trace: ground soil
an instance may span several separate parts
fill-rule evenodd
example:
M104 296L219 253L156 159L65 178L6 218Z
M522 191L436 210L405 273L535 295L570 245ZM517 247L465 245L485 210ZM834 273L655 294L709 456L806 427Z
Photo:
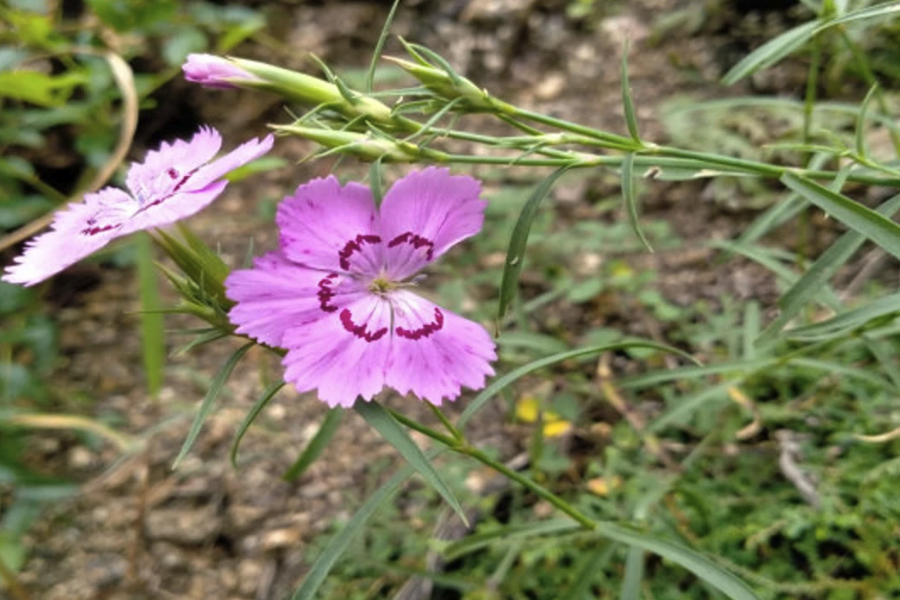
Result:
M64 394L89 396L90 414L112 423L134 441L135 448L125 453L108 443L83 444L72 434L46 434L32 441L34 461L84 483L76 497L54 504L29 535L30 558L19 579L34 600L104 600L177 599L279 600L288 597L305 572L308 543L336 520L347 516L395 462L394 453L350 410L326 454L296 483L279 478L322 421L325 405L287 389L272 402L243 441L237 471L228 462L228 451L235 429L279 367L269 356L254 350L237 369L189 457L174 471L170 468L210 378L239 344L221 341L175 357L168 363L165 388L156 400L147 397L141 373L135 283L131 272L93 266L78 268L55 284L63 359L53 378ZM626 40L630 40L629 69L644 137L660 142L666 137L657 113L661 101L686 92L701 98L740 93L720 87L716 80L740 54L790 17L775 13L742 14L739 4L658 0L613 3L586 21L566 16L567 1L464 0L455 2L412 2L400 12L394 30L443 54L460 71L503 97L537 110L611 131L623 132L618 63ZM632 256L659 269L661 292L681 305L703 297L716 301L725 293L771 301L775 288L768 273L745 262L716 263L707 241L732 236L753 213L737 204L726 206L709 198L703 183L672 184L648 183L643 198L646 218L666 219L684 242L678 250ZM304 53L312 51L336 67L365 66L387 9L384 2L273 3L272 36L283 44L275 48L250 42L237 53L312 71ZM264 132L265 123L286 118L275 100L242 92L209 91L176 80L161 94L161 107L142 116L142 146L204 122L214 124L233 143ZM257 216L261 202L276 199L310 177L328 172L331 161L280 169L231 186L217 203L190 223L202 238L219 246L227 262L241 264L252 236L257 252L275 247L275 229ZM499 406L488 411L472 432L475 439L510 458L519 449ZM610 180L601 174L556 189L554 199L562 213L578 218L580 208ZM763 91L799 92L802 80L789 68L750 84ZM273 152L294 162L313 148L302 141L282 139ZM386 397L387 402L430 420L415 400ZM186 318L172 318L168 328L197 326ZM510 180L523 177L523 170L510 169ZM638 324L639 333L660 335ZM666 30L664 16L678 23Z

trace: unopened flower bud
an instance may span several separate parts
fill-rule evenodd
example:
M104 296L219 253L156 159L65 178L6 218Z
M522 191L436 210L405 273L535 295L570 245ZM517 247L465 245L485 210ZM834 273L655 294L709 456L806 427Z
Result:
M261 81L258 77L239 67L229 60L224 58L208 54L189 54L186 61L182 67L185 77L189 81L201 84L205 87L220 89L231 89L237 87L236 84Z

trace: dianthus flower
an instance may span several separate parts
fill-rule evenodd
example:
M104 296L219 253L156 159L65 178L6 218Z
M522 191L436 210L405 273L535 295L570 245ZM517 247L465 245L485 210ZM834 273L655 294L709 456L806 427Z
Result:
M478 390L493 371L489 363L496 359L494 342L482 326L444 309L410 291L415 285L414 275L460 241L480 231L486 202L479 199L480 184L468 176L451 176L446 169L430 168L400 178L388 191L379 210L368 187L353 182L342 187L333 176L304 183L279 206L276 219L280 232L280 250L257 258L252 269L234 271L225 281L228 296L237 303L229 314L238 331L268 345L286 348L284 378L302 392L318 389L318 397L331 406L351 406L358 396L368 401L386 385L404 395L410 392L435 404L458 397L462 386Z
M158 151L149 151L144 162L132 164L126 176L127 192L111 186L86 195L82 202L73 202L55 215L50 231L31 239L26 245L25 251L7 269L1 280L30 286L46 279L105 246L113 239L138 231L169 224L192 215L205 207L221 194L228 183L221 178L230 171L266 153L273 145L273 136L251 140L216 160L212 160L221 147L221 136L213 128L203 127L189 142L178 140L171 144L163 143Z

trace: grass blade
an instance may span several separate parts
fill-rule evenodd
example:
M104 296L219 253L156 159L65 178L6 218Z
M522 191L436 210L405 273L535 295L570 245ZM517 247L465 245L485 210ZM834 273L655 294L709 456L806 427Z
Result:
M545 178L534 191L525 204L514 227L510 240L499 292L498 324L505 317L517 293L518 283L531 226L541 202L548 193L558 178L571 167L566 166L558 169Z
M504 389L522 377L539 369L568 360L599 354L603 352L633 348L642 348L653 349L677 355L695 363L696 359L685 352L668 345L642 340L629 340L586 347L554 354L531 362L516 369L494 380L491 385L480 392L464 411L458 421L457 426L461 428L492 398Z
M624 156L621 168L621 183L623 198L628 213L629 221L634 232L648 251L653 252L652 248L644 234L640 226L639 219L639 212L634 187L634 178L633 169L635 154L631 153Z
M230 451L230 460L233 467L237 469L237 458L240 442L252 423L269 402L285 385L285 381L279 381L271 385L267 388L248 413L239 427L232 444Z
M807 303L817 296L819 291L859 248L866 239L863 235L855 231L848 231L829 247L783 295L778 302L781 314L767 326L755 343L758 346L765 345L781 332L785 325L793 319ZM900 209L900 193L884 202L877 210L879 214L890 217Z
M236 365L249 349L254 346L256 342L249 342L234 352L222 366L213 379L206 395L202 402L183 445L171 468L176 469L181 460L187 455L196 440L205 421L212 409L218 396Z
M289 469L281 476L284 481L294 481L301 477L307 468L312 465L325 449L337 430L343 418L343 409L331 409L326 415L319 429Z
M376 71L377 63L380 57L385 43L389 34L390 28L401 0L395 0L384 23L378 40L373 51L371 62L367 73L365 90L367 94L371 94L373 90L374 80Z
M471 534L462 539L447 546L442 554L446 561L452 561L490 545L498 541L506 543L515 540L521 540L533 537L581 531L582 527L578 523L568 519L556 519L498 527L488 531Z
M814 34L821 22L817 21L811 21L787 31L765 43L740 61L724 76L722 81L726 85L730 85L759 70L769 67L805 44Z
M859 328L874 320L888 317L896 313L900 313L900 294L894 294L869 303L857 309L845 312L825 321L787 331L785 335L791 339L806 341L818 341L840 336Z
M366 500L357 512L343 528L329 541L327 546L318 557L291 600L313 600L319 588L339 558L346 550L356 535L361 532L366 522L378 508L395 494L401 485L413 474L414 470L409 466L404 466ZM432 457L438 453L434 452Z
M642 144L639 132L635 109L631 92L627 63L628 51L629 46L626 40L623 52L621 66L621 78L623 105L623 110L629 134L636 143Z
M734 575L720 567L699 553L686 547L638 533L610 523L598 523L596 532L603 537L647 551L667 559L685 568L707 583L733 600L760 600L758 596L742 581Z
M844 14L843 16L823 22L816 27L812 34L819 33L829 28L860 20L873 18L894 16L900 12L900 2L895 1L885 3Z
M435 467L410 437L404 428L376 401L364 401L358 399L354 405L354 410L388 442L400 453L403 457L444 499L453 510L457 513L464 523L468 524L467 518L463 509Z
M623 583L620 595L620 600L641 600L641 583L643 578L645 557L643 550L636 546L631 546L628 551L626 559L625 572L623 578Z
M157 397L162 386L166 351L164 332L164 321L158 285L153 264L151 240L143 233L136 237L137 253L137 262L141 310L140 314L142 358L146 379L148 393L153 398Z
M889 253L900 259L900 225L880 214L848 198L809 180L790 173L786 173L780 178L783 184L804 196L807 200L833 216L847 226L873 241Z

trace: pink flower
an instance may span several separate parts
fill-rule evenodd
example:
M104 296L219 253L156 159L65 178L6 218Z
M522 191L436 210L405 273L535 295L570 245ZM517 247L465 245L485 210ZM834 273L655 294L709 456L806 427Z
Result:
M220 57L208 54L189 54L186 61L182 67L185 77L189 81L197 83L209 88L226 89L235 88L234 82L247 81L262 81L258 77L235 65L228 60Z
M494 342L482 326L443 309L412 292L410 278L456 244L481 230L485 202L479 199L480 184L468 176L451 176L447 169L430 168L404 176L388 191L379 211L368 188L352 182L342 187L333 176L303 184L279 206L277 217L281 249L256 259L253 269L234 271L225 281L228 296L237 303L229 314L238 331L268 345L286 348L284 378L302 392L318 389L318 397L330 405L351 406L358 396L368 401L386 385L405 395L410 392L436 404L457 398L462 386L478 390L493 371L489 363L496 359Z
M230 171L268 152L274 142L271 135L262 140L251 140L225 155L210 162L220 149L222 137L213 129L204 126L189 142L178 140L171 144L163 143L158 151L149 151L144 162L132 164L126 176L127 192L111 186L85 196L83 202L73 202L56 214L50 231L27 241L25 251L7 269L1 280L31 286L52 276L106 245L112 240L130 233L172 223L198 212L220 195L227 185L221 178Z

